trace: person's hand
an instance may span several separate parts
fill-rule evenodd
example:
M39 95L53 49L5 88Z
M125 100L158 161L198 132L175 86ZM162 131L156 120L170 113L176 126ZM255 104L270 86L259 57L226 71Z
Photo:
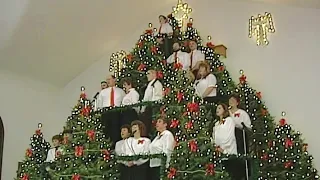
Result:
M223 153L223 149L219 147L217 147L217 151Z
M131 167L135 164L131 161L129 162L128 163L128 167Z

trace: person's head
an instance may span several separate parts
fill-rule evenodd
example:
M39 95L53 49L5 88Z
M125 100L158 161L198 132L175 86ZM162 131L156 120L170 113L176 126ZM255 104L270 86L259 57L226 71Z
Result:
M225 104L219 104L216 109L216 115L222 119L223 118L225 118L230 116L228 106Z
M67 138L69 140L71 140L72 136L72 130L66 129L65 129L62 134L64 139Z
M130 125L126 124L122 126L121 129L121 137L122 139L126 139L126 138L130 137L131 133L131 129Z
M144 137L148 134L146 134L146 129L145 125L142 121L136 120L132 122L131 125L131 131L133 134L134 136L137 133L138 134L142 137Z
M239 96L238 96L234 94L230 96L229 99L229 106L232 108L238 108L239 104L240 104L240 100Z
M148 81L151 81L157 78L157 72L154 70L148 70L147 73L147 77Z
M108 75L106 79L107 81L107 85L110 87L114 87L116 82L116 79L114 75L109 75L109 77Z
M199 78L206 77L209 73L210 75L210 68L209 64L204 61L203 61L199 64L198 77Z
M52 137L52 143L53 147L55 147L59 146L62 140L61 136L60 135L56 135Z
M195 40L190 40L189 43L189 47L191 51L198 49L197 48L197 44Z
M122 81L123 87L128 93L129 89L133 88L132 79L130 78L124 78Z
M181 47L180 44L181 43L175 42L173 45L173 51L179 51Z
M168 120L167 120L163 118L159 118L158 120L157 118L156 126L156 130L160 132L162 132L167 129L167 127L169 124Z
M159 19L160 24L165 24L167 21L167 17L163 15L161 15L160 14Z
M101 90L106 89L108 86L106 81L101 81Z

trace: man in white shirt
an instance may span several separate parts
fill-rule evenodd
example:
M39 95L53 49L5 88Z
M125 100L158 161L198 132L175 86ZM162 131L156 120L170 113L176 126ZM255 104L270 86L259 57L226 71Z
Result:
M120 124L120 112L113 110L115 111L108 111L109 107L111 110L113 107L117 107L121 105L124 95L125 97L125 92L120 88L116 87L116 80L115 76L111 75L110 74L107 78L108 88L102 90L99 95L97 99L97 107L100 108L107 108L106 112L103 113L101 117L102 124L105 128L104 127L104 132L114 143L120 140L120 136L119 131L121 125Z
M149 70L147 73L147 78L149 82L147 87L145 91L143 101L146 102L151 101L155 101L162 100L163 96L163 87L161 83L157 78L157 74L155 70ZM146 128L147 134L150 132L152 121L153 109L158 112L160 107L153 105L152 106L142 107L141 112L142 112L141 117L142 122L145 124Z
M190 59L188 53L184 52L181 51L181 47L179 43L177 42L173 44L173 54L169 56L168 60L167 58L167 63L181 63L183 67L181 68L184 70L188 70L190 65Z
M130 137L131 135L131 126L127 124L121 127L121 136L122 140L118 141L115 146L115 152L117 156L121 156L125 155L126 151L126 139ZM128 167L128 162L126 161L118 161L116 162L120 163L120 179L130 179L130 170Z
M197 49L198 47L196 41L192 40L189 42L190 54L189 52L190 67L191 71L194 71L199 69L199 66L200 62L205 60L205 56L201 51Z
M52 145L53 147L48 151L46 161L44 162L51 162L55 161L55 158L59 157L60 154L61 156L62 150L60 146L61 140L62 142L62 137L60 135L56 135L52 137Z

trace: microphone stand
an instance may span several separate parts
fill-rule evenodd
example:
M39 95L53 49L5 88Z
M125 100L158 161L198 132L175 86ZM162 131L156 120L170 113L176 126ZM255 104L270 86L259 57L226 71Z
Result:
M244 153L247 157L247 150L246 135L246 129L248 129L242 121L241 125L243 126L242 132L243 130L243 141L244 149ZM249 180L249 174L248 165L248 161L246 157L245 162L246 178L246 180Z
M93 98L92 102L94 103L94 111L97 111L97 98L99 94L99 92L97 92Z

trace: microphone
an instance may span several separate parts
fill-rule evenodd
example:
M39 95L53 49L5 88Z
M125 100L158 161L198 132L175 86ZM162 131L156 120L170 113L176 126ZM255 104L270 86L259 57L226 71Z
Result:
M100 93L98 92L94 95L93 99L96 99L97 97Z
M136 130L132 132L133 135L138 131Z

